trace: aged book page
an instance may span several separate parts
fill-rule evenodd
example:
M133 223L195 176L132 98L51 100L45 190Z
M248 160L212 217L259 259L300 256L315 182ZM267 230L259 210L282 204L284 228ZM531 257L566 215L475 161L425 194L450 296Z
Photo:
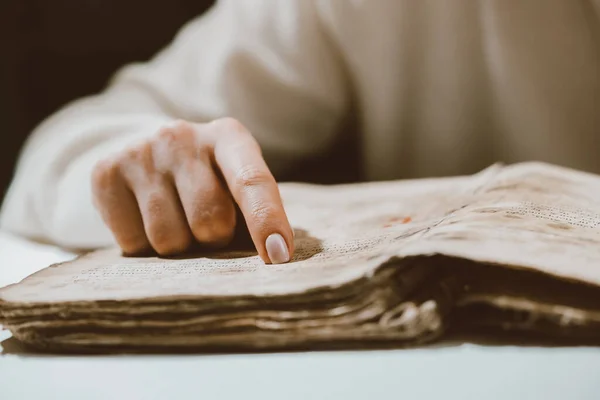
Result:
M496 169L494 174L489 176L487 182L479 187L460 208L447 215L417 241L412 241L410 246L400 249L398 256L420 255L434 253L535 270L568 279L600 286L600 177L594 175L540 163L526 163Z
M201 255L184 259L124 258L114 249L92 253L76 261L45 269L16 285L0 290L0 321L20 339L38 346L59 349L146 347L257 348L330 347L384 340L412 344L437 338L448 326L452 309L464 326L488 325L562 333L587 338L600 327L600 305L589 298L600 298L600 253L597 227L600 217L600 177L538 163L503 166L495 165L474 176L325 187L285 183L281 188L288 216L296 232L296 256L289 265L264 265L251 251ZM558 286L555 298L536 291L544 277L566 283ZM517 312L528 315L527 323L518 323ZM511 285L515 275L529 285ZM496 273L497 265L511 274Z
M205 296L278 295L300 293L313 288L337 286L371 274L394 252L402 248L415 234L428 229L469 200L477 189L483 185L491 169L473 177L376 183L325 187L299 184L282 185L282 194L288 215L295 232L296 255L290 264L278 265L266 265L252 252L228 252L220 254L204 254L198 258L176 259L172 260L155 258L125 258L115 249L100 251L83 257L75 262L44 270L30 277L22 284L3 289L0 293L2 300L12 302L35 302L121 300L152 297Z

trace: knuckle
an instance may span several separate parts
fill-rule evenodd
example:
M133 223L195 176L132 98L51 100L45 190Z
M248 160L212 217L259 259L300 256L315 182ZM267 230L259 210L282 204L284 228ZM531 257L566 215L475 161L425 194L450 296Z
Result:
M234 181L236 186L243 188L245 188L267 184L272 182L273 178L266 172L258 168L254 167L244 167L237 171Z
M145 207L147 211L149 219L155 224L160 225L166 223L166 218L164 218L168 212L168 208L167 201L163 193L155 188L148 196L146 202Z
M183 138L188 137L192 135L194 130L193 124L187 121L183 120L177 120L159 128L156 134L156 139L161 142L171 145L176 144Z
M194 129L194 125L192 122L182 119L177 119L167 125L171 127L175 130L175 131L180 132L192 131Z
M202 242L222 242L230 240L233 237L235 229L235 216L234 211L222 206L215 206L209 209L203 208L195 211L190 222L190 227L196 239Z
M126 181L139 183L148 179L160 173L159 166L160 166L159 161L161 161L154 156L153 144L152 140L147 140L138 144L131 146L124 150L118 160L121 172Z
M173 168L181 163L185 158L192 158L194 154L198 151L198 145L195 139L195 129L192 123L182 120L178 120L160 128L152 141L152 150L153 158L159 170L163 171Z
M194 130L194 124L185 120L179 119L166 124L165 124L159 129L158 134L159 136L163 135L167 139L175 136L188 134Z
M190 235L186 230L179 226L175 218L169 218L169 206L165 198L159 193L154 193L149 196L146 204L149 222L147 225L147 230L148 238L154 248L159 254L164 255L172 254L182 252L188 248L191 243Z
M149 141L144 141L144 142L127 147L123 152L119 158L119 162L122 166L127 164L131 162L139 162L146 158L151 152L151 147Z
M236 137L229 141L228 144L229 149L235 154L239 154L258 153L262 158L262 150L259 145L256 141L252 136L249 135L244 137Z
M234 118L230 117L226 117L216 120L215 123L217 124L224 130L239 133L245 133L248 131L241 122Z
M269 227L269 223L273 220L273 216L277 214L277 212L274 206L266 203L260 203L253 206L251 213L252 220L254 225L257 230L262 228L266 229Z
M170 144L178 139L178 132L170 127L166 126L167 127L162 127L157 131L156 136L156 140L162 143L166 143Z
M99 162L95 165L92 171L92 185L95 190L105 190L109 188L114 185L119 175L119 166L117 162L113 159L107 159Z

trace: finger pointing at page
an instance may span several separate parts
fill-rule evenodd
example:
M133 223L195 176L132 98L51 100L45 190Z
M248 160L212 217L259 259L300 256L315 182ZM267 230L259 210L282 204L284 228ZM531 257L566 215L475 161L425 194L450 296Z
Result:
M262 156L260 148L250 133L238 121L226 119L217 122L221 126L216 136L214 154L216 163L221 172L234 199L240 208L245 219L252 239L261 258L268 263L284 263L289 261L293 253L293 234L284 209L277 184Z

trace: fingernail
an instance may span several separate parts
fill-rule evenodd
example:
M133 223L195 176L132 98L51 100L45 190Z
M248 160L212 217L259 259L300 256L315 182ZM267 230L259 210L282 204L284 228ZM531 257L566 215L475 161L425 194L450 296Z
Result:
M289 254L287 246L284 239L281 235L276 233L277 234L271 234L266 240L265 244L268 256L272 264L276 264L285 263L289 261Z

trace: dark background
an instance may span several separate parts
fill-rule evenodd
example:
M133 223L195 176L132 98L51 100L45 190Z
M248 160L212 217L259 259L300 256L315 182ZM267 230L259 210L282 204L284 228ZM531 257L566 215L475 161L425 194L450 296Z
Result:
M123 65L130 62L147 60L160 49L168 44L184 23L203 12L213 4L211 0L0 0L0 202L10 181L19 150L31 130L43 119L71 100L100 91L114 72Z

